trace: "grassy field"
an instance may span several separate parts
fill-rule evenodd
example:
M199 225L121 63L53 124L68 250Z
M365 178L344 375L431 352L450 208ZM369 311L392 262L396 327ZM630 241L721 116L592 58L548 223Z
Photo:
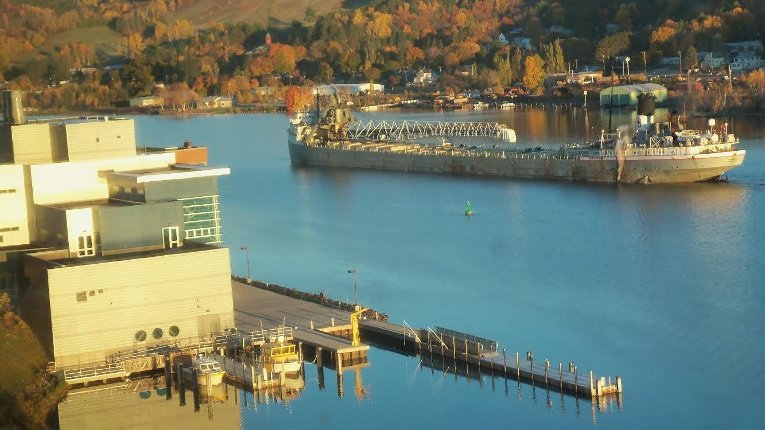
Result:
M201 29L212 23L231 23L256 22L265 25L289 25L293 20L303 21L307 9L312 8L318 16L345 8L363 7L369 4L369 0L200 0L175 12L174 19L186 19ZM119 33L104 25L95 27L81 28L61 33L55 35L36 50L19 58L17 62L22 63L30 60L39 54L48 55L53 51L54 46L69 42L81 42L94 45L96 50L96 60L100 65L125 56L125 43Z
M186 19L199 26L203 26L210 22L257 22L265 25L275 20L281 23L288 24L294 20L303 21L307 9L311 8L315 11L317 16L338 10L345 6L343 0L212 0L202 0L182 9L177 12L178 17ZM349 5L357 6L369 2L358 0L353 0Z
M96 61L99 63L107 63L114 58L123 57L125 53L124 42L120 34L104 25L96 27L82 28L64 32L55 35L38 48L35 52L26 55L27 58L21 58L22 62L25 61L38 53L47 54L52 52L54 46L72 42L80 42L90 44L94 46L96 51Z

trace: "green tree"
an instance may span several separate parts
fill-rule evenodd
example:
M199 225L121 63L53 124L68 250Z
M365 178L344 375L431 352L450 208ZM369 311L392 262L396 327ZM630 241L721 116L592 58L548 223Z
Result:
M151 72L150 65L132 61L125 65L122 75L122 82L125 82L129 96L144 95L148 95L150 94L154 84L154 77Z
M543 53L547 73L562 73L566 71L564 56L559 39L557 39L553 42L543 46Z
M500 51L495 54L493 60L494 67L497 73L497 77L500 85L505 86L512 84L513 78L513 71L511 66L509 53L506 49L504 52Z
M526 57L524 64L523 82L528 91L534 94L540 94L545 75L544 66L544 61L538 54L533 54L533 55Z
M520 48L515 48L512 55L511 60L511 70L513 78L516 79L522 76L523 72L523 55Z
M698 56L697 51L694 46L690 46L683 52L682 59L682 66L683 70L686 70L694 68L698 65Z
M628 32L622 31L606 37L601 40L597 45L596 50L596 59L609 58L616 56L623 52L628 48L630 40L630 36Z

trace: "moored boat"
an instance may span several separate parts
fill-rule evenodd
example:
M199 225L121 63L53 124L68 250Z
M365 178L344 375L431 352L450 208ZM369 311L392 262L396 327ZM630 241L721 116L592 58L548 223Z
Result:
M200 357L192 360L192 367L196 374L197 382L200 385L214 386L222 383L225 372L217 361L208 357ZM190 375L192 369L188 368L183 369Z
M288 134L288 146L293 166L315 166L497 176L534 179L549 179L601 183L641 183L645 184L698 182L718 179L731 169L743 163L747 151L735 149L738 140L725 124L719 126L711 118L708 130L688 130L675 118L665 123L653 122L653 106L639 106L637 123L620 127L613 133L603 133L598 141L585 144L567 144L557 148L520 148L504 145L467 145L415 143L409 139L444 137L494 139L498 142L515 142L515 132L503 125L482 125L478 123L420 123L408 121L398 123L356 124L347 109L329 109L320 117L317 112L301 113L292 118Z

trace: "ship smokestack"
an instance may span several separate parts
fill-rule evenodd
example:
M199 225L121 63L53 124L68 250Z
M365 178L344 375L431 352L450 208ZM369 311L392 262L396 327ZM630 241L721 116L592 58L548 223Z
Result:
M6 90L2 92L3 110L3 118L5 122L15 125L24 124L27 122L23 109L23 105L21 95L21 91L15 90Z
M638 101L637 106L637 115L643 115L647 117L651 117L654 115L656 106L656 99L654 95L650 93L640 93L637 98Z

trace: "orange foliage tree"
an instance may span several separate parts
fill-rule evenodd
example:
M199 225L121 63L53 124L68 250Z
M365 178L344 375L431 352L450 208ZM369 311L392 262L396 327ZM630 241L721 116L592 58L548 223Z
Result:
M285 92L284 101L288 115L300 111L311 105L312 99L310 92L305 87L289 86Z

